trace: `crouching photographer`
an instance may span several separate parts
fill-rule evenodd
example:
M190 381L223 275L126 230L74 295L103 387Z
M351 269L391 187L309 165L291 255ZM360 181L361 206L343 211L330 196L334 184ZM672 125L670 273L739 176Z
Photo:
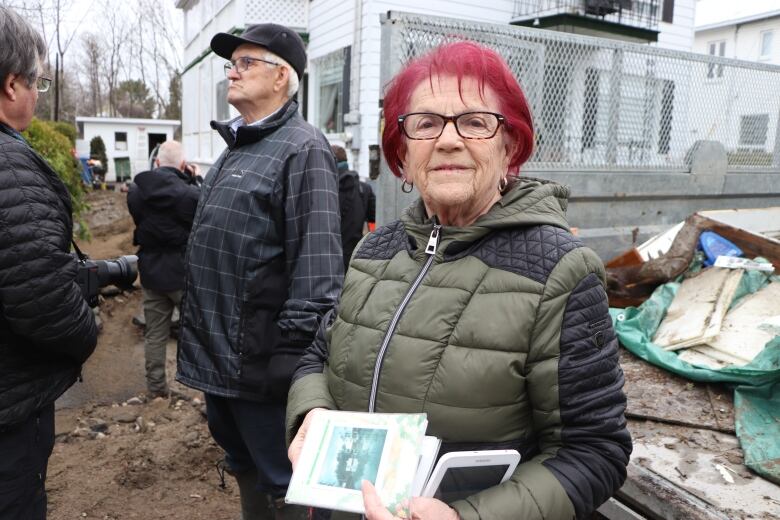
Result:
M18 14L6 7L0 7L0 517L4 520L40 520L46 517L45 481L48 462L54 443L54 401L77 380L82 365L94 350L97 339L96 321L76 281L79 265L69 252L72 233L71 201L69 193L50 165L34 151L20 134L31 122L39 93L47 91L50 81L42 76L42 59L47 55L44 40Z

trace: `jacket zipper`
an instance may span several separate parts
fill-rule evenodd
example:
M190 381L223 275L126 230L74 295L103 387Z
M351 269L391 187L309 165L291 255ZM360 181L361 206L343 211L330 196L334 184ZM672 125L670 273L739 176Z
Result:
M421 283L431 266L433 262L439 241L441 225L434 219L434 225L426 247L425 254L430 255L407 292L393 316L383 339L374 367L368 410L371 414L375 411L376 397L383 360L390 341L394 333L396 327L405 308Z

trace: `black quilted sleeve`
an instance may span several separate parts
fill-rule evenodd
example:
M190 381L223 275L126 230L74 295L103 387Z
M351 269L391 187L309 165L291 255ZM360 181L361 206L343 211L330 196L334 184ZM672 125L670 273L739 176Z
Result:
M293 382L307 375L315 373L322 373L329 354L329 349L326 334L327 329L331 326L337 314L337 308L334 308L326 313L322 321L311 345L306 349L299 362L291 382Z
M559 480L573 503L578 518L586 518L621 486L626 477L626 470L632 446L624 415L627 399L622 391L624 376L618 362L618 343L608 312L608 301L603 285L596 274L591 273L581 280L569 296L564 313L560 341L560 356L558 364L558 375L562 445L554 457L548 459L543 463Z

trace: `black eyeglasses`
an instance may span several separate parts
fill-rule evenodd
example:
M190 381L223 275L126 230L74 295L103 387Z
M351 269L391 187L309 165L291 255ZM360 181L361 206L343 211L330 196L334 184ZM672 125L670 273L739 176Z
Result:
M243 56L229 61L224 64L224 71L226 75L234 68L240 74L248 70L252 62L262 62L271 65L280 66L280 64L269 60L247 56Z
M435 139L441 136L447 123L452 121L458 134L465 139L489 139L495 136L499 128L505 121L504 116L498 113L475 111L452 116L445 116L440 114L424 112L409 113L398 117L398 123L401 130L409 139L418 140L426 140Z
M53 79L47 77L41 76L36 77L36 90L41 93L46 92L49 90Z

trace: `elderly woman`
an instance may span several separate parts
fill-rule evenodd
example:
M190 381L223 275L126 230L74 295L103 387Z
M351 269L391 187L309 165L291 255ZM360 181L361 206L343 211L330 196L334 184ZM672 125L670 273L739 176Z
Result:
M532 153L533 131L528 105L509 68L495 52L470 42L458 42L441 47L409 64L390 84L384 104L387 123L383 136L384 155L406 190L416 187L421 197L397 220L366 237L353 254L337 313L331 314L299 366L288 399L289 456L295 464L308 424L309 412L316 408L379 412L427 412L429 434L443 439L443 451L517 448L523 460L508 481L449 504L430 498L415 498L410 505L414 519L584 519L622 485L632 445L624 417L623 375L618 363L618 344L609 320L602 261L569 232L565 214L568 189L555 183L518 177L519 167ZM368 518L392 518L369 484L362 487Z

